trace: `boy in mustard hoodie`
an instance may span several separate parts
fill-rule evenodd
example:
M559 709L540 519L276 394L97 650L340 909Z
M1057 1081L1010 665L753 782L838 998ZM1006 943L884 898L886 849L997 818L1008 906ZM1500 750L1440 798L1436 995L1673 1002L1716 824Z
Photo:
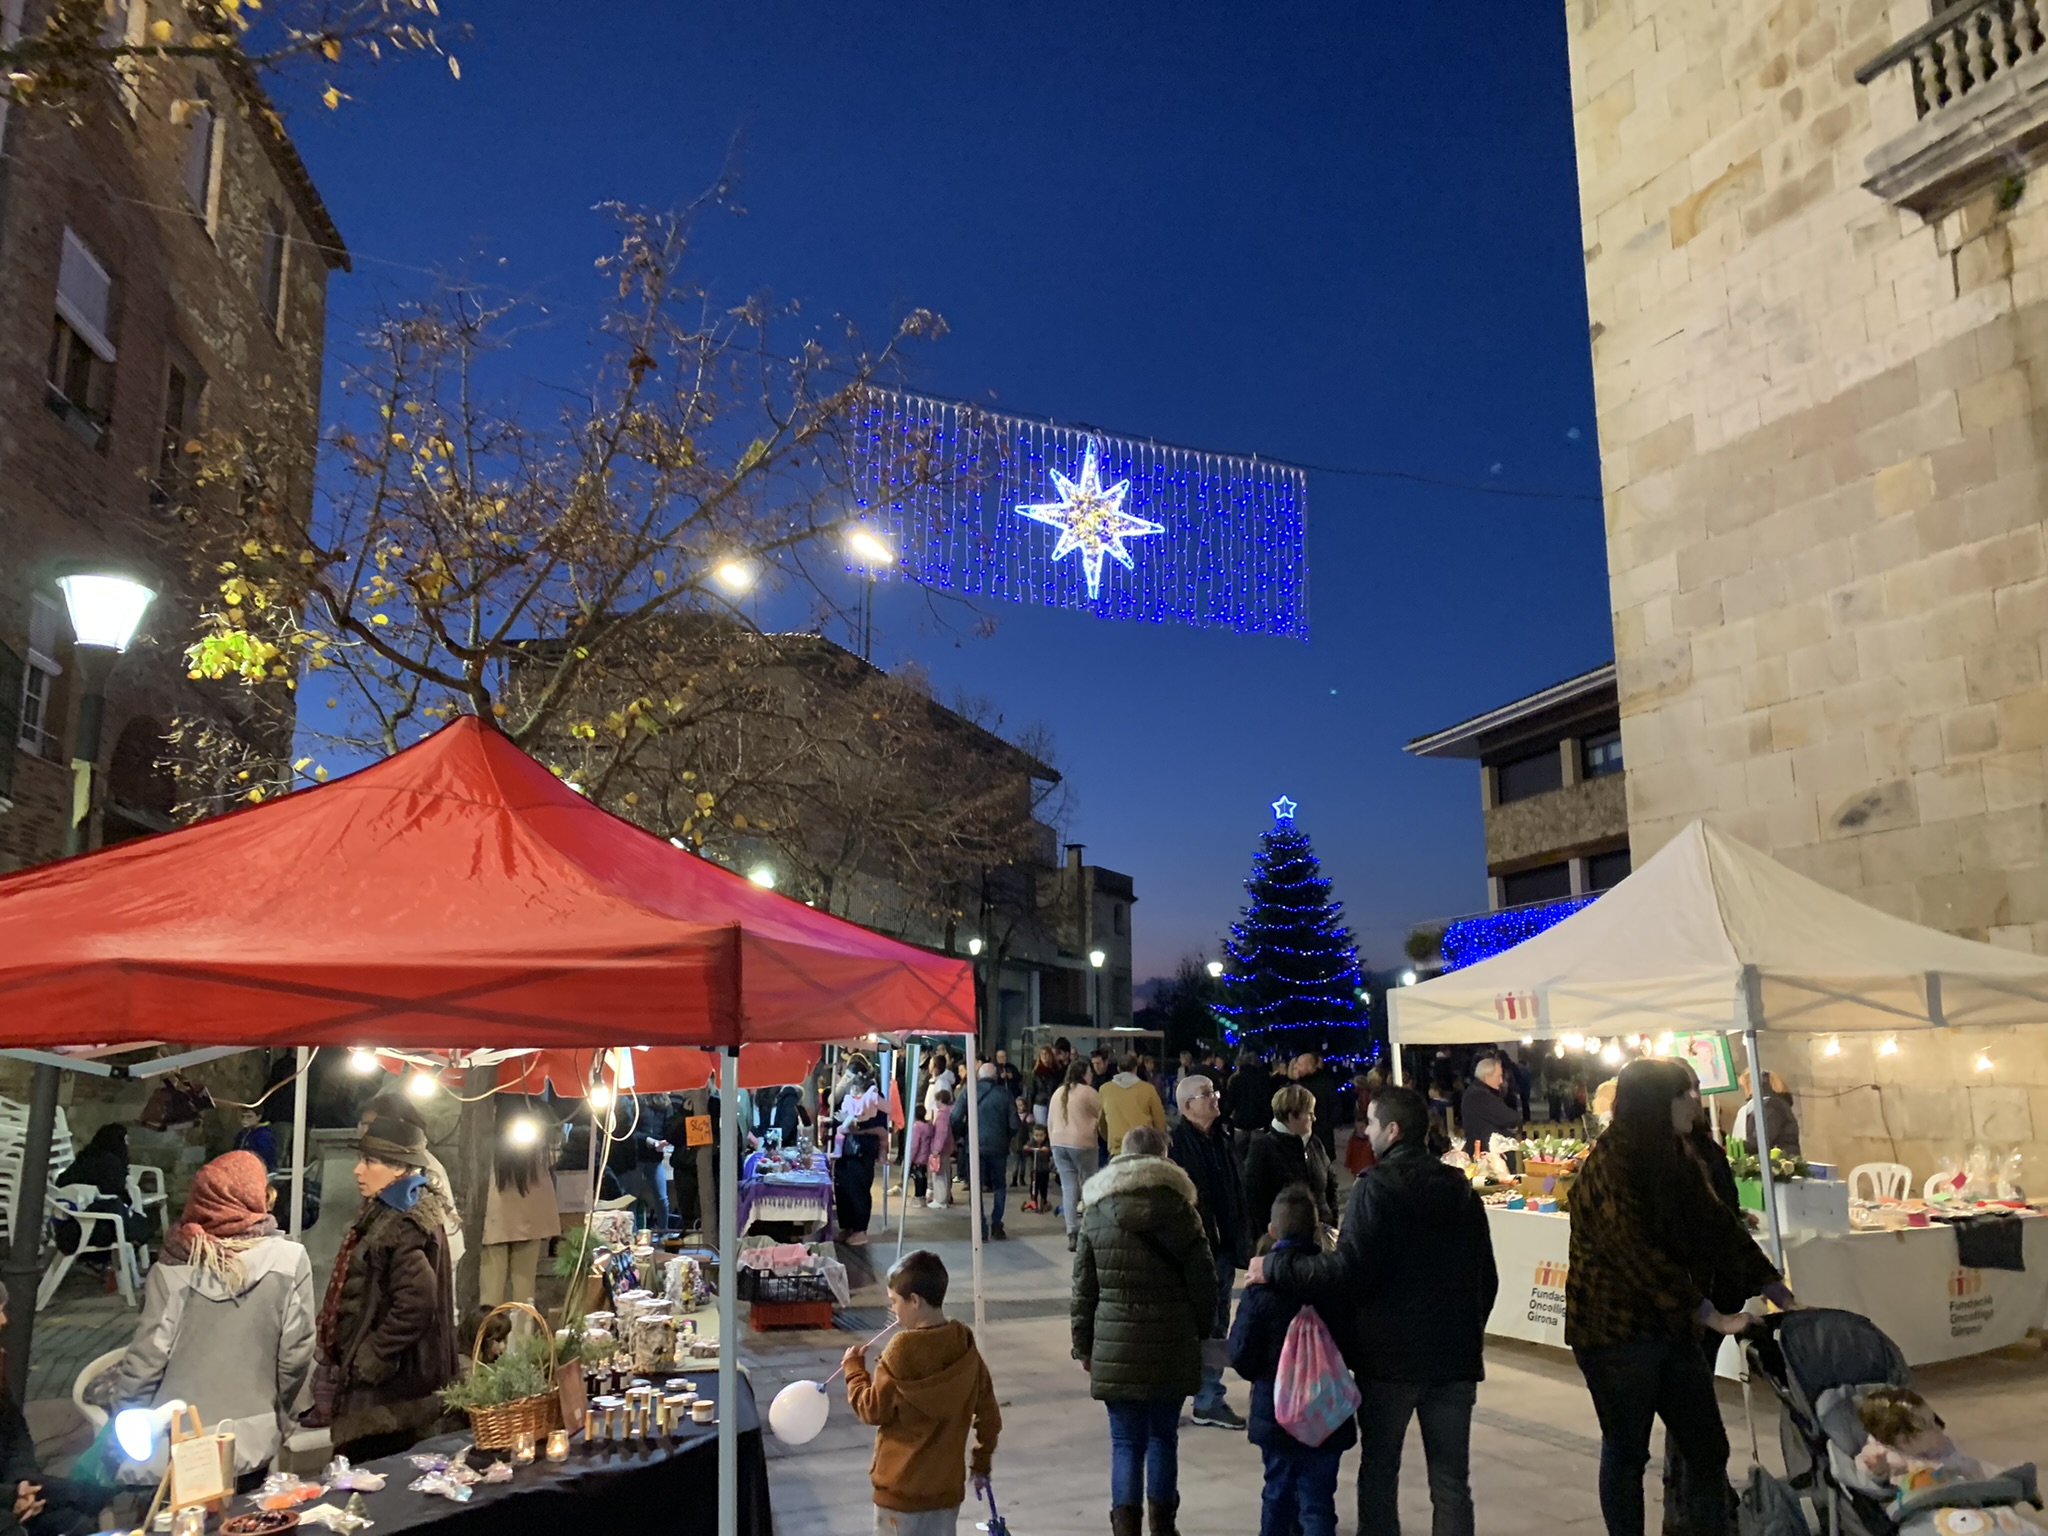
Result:
M887 1274L892 1311L900 1330L884 1349L871 1375L861 1345L849 1347L844 1356L848 1401L857 1418L878 1428L871 1471L877 1536L953 1536L966 1493L965 1456L970 1419L976 1434L971 1467L975 1491L985 1490L1001 1422L992 1382L969 1328L943 1315L949 1274L937 1254L922 1249L905 1255Z

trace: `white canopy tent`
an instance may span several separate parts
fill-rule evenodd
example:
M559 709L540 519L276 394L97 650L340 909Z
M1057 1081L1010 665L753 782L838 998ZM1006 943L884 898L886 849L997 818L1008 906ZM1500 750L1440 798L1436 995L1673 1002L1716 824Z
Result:
M1762 1074L1757 1068L1757 1031L1832 1033L2048 1023L2048 958L1971 941L1886 914L1791 870L1752 848L1695 820L1644 865L1596 902L1503 954L1391 994L1390 1031L1399 1073L1399 1047L1579 1035L1736 1032L1745 1035L1757 1124L1763 1124ZM1765 1204L1774 1253L1782 1255L1777 1208L1764 1159Z

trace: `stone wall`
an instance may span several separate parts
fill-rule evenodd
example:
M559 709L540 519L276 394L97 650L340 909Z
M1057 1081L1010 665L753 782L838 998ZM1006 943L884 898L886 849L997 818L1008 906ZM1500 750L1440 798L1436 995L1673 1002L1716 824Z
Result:
M239 430L258 421L293 440L267 469L302 515L309 506L324 345L328 239L309 218L310 193L285 172L297 164L261 105L206 64L172 59L141 77L131 114L106 90L71 108L10 106L0 144L0 643L26 653L33 593L55 598L54 578L66 562L106 562L141 572L161 593L108 686L101 767L130 720L220 714L227 703L187 681L183 649L196 636L199 605L216 594L193 579L183 526L151 492L162 471L169 373L174 363L203 385L191 431ZM104 436L91 443L50 409L48 383L65 230L72 230L108 271L114 360ZM61 739L54 764L23 756L16 764L14 811L0 812L0 871L57 856L67 818L75 691L61 678L55 696ZM206 209L192 206L182 174L194 131L177 107L209 88L216 107L214 175ZM261 292L271 209L284 215L286 237L279 322L266 318Z
M1629 824L1623 775L1610 774L1486 809L1484 818L1486 859L1489 872L1497 874L1522 864L1560 860L1604 849L1628 834Z
M1638 866L1690 819L1701 816L1810 875L1893 913L1990 942L2048 953L2048 583L2041 478L2048 409L2048 186L2000 211L1990 194L1932 224L1863 190L1865 156L1914 120L1896 79L1857 85L1854 70L1929 18L1922 0L1568 0L1587 283L1633 854ZM1898 1056L1772 1042L1767 1059L1800 1089L1811 1146L1842 1161L1897 1154L1921 1176L1972 1135L2027 1144L2048 1185L2048 1028L1996 1041L1992 1074L1973 1070L1978 1041L1901 1035Z

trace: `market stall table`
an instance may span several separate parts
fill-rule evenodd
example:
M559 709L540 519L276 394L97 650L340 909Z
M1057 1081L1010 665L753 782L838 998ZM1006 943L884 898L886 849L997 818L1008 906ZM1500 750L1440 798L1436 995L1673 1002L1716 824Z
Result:
M831 1238L836 1231L832 1179L823 1153L813 1153L809 1169L758 1177L755 1172L761 1153L751 1154L743 1165L738 1197L738 1229L744 1234L755 1222L786 1222L825 1229L825 1237Z
M1909 1364L1919 1365L1982 1353L2021 1341L2031 1330L2048 1325L2048 1219L2018 1219L2022 1270L1962 1266L1955 1232L1943 1224L1893 1231L1869 1231L1794 1239L1787 1246L1787 1268L1792 1288L1804 1304L1852 1310L1869 1318L1901 1347Z
M431 1451L450 1456L471 1442L467 1433L427 1440L406 1454L367 1462L366 1469L386 1475L386 1488L362 1496L375 1536L414 1531L439 1536L558 1536L567 1529L625 1532L646 1528L650 1522L677 1536L710 1536L715 1531L718 1499L717 1430L710 1424L694 1426L668 1443L602 1442L587 1451L579 1431L572 1440L569 1461L555 1465L542 1458L517 1470L511 1483L473 1485L469 1501L457 1504L435 1494L411 1492L408 1485L422 1474L406 1457ZM743 1536L772 1536L773 1525L761 1423L745 1377L738 1379L739 1529ZM715 1397L715 1374L708 1371L694 1377L700 1397ZM346 1503L347 1494L329 1494L326 1502ZM481 1468L487 1457L473 1452L471 1463Z
M2024 1339L2032 1329L2048 1327L2048 1219L2019 1219L2023 1270L1965 1267L1960 1263L1955 1232L1944 1224L1901 1230L1794 1236L1787 1245L1787 1276L1796 1295L1806 1305L1845 1309L1868 1317L1901 1347L1909 1364L1919 1365L1992 1351ZM1500 1288L1486 1327L1489 1334L1564 1348L1565 1289L1570 1247L1569 1215L1512 1211L1496 1205L1487 1207Z

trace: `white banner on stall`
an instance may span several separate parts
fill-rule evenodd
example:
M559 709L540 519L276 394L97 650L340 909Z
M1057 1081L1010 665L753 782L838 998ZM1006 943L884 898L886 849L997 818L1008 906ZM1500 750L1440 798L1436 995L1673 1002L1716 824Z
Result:
M1571 1228L1567 1217L1488 1207L1488 1216L1500 1289L1486 1329L1488 1333L1564 1348L1565 1287Z
M2048 1321L2048 1220L2034 1219L2023 1222L2021 1245L2023 1271L1960 1266L1955 1233L1944 1226L1815 1238L1792 1243L1787 1250L1788 1277L1797 1296L1808 1305L1844 1308L1867 1316L1900 1346L1910 1364L1918 1365L1987 1352L2019 1341Z

